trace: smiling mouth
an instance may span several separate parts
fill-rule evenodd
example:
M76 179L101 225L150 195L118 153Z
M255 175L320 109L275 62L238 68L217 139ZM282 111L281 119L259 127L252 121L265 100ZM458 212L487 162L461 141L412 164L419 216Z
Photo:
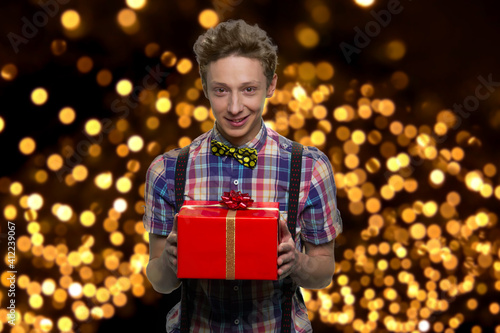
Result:
M248 115L247 117L236 119L231 119L225 118L229 121L233 123L240 123L248 118Z

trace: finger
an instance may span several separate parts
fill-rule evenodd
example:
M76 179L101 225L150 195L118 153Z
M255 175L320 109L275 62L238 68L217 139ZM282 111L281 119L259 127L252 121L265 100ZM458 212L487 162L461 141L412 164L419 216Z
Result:
M165 249L168 265L173 269L175 269L177 266L177 248L172 246L170 246Z
M169 236L168 234L167 241L167 246L172 246L177 247L177 234L173 232L171 232Z
M281 238L280 239L280 243L282 243L288 241L291 237L291 235L288 229L287 223L283 220L280 219L279 225Z
M169 257L176 258L177 258L177 247L173 246L172 246L167 249L167 253L169 254Z
M171 265L170 265L172 269L176 274L177 272L177 259L171 259L170 261Z
M277 262L278 260L278 265L280 266L287 263L292 261L294 257L294 256L293 252L289 251L286 251L279 256Z
M286 264L288 265L284 265L280 267L279 266L278 272L278 276L279 274L280 279L285 277L289 275L291 275L290 274L292 270L292 264Z
M295 248L295 244L291 241L291 238L284 242L280 243L278 247L278 252L281 253L289 252L293 252Z
M289 244L285 243L286 244L282 244L279 246L283 246L281 251L279 251L278 262L279 265L289 262L295 259L294 247Z
M177 242L178 236L176 232L171 232L167 238L168 243L171 244L177 244Z
M178 232L177 231L177 222L178 212L174 217L172 231Z
M283 254L287 252L288 251L289 251L288 243L281 243L278 248L278 252L279 254Z

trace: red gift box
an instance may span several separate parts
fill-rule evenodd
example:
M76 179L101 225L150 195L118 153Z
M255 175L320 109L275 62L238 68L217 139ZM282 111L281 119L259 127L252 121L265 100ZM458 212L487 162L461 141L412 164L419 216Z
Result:
M266 280L277 280L277 259L279 208L279 203L253 203L251 208L240 210L233 210L221 205L216 201L186 201L182 207L177 218L178 242L178 278L215 279L224 279L228 280L239 279Z

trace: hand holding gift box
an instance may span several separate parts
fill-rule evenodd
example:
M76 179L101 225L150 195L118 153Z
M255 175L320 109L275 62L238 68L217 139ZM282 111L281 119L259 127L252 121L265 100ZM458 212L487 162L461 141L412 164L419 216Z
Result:
M178 278L214 279L232 279L277 280L277 259L278 239L279 203L256 203L247 196L234 192L222 197L222 202L210 201L186 201L181 209L177 218L178 238ZM232 209L228 207L237 207L246 209Z

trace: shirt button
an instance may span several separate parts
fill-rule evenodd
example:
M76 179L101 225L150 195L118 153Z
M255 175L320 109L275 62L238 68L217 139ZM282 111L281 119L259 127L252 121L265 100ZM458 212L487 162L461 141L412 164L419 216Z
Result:
M233 183L233 184L237 186L239 183L239 181L238 180L234 180Z
M239 319L235 319L234 322L235 325L238 325L239 323Z
M239 289L239 287L238 286L234 286L233 289L234 291L238 291Z

